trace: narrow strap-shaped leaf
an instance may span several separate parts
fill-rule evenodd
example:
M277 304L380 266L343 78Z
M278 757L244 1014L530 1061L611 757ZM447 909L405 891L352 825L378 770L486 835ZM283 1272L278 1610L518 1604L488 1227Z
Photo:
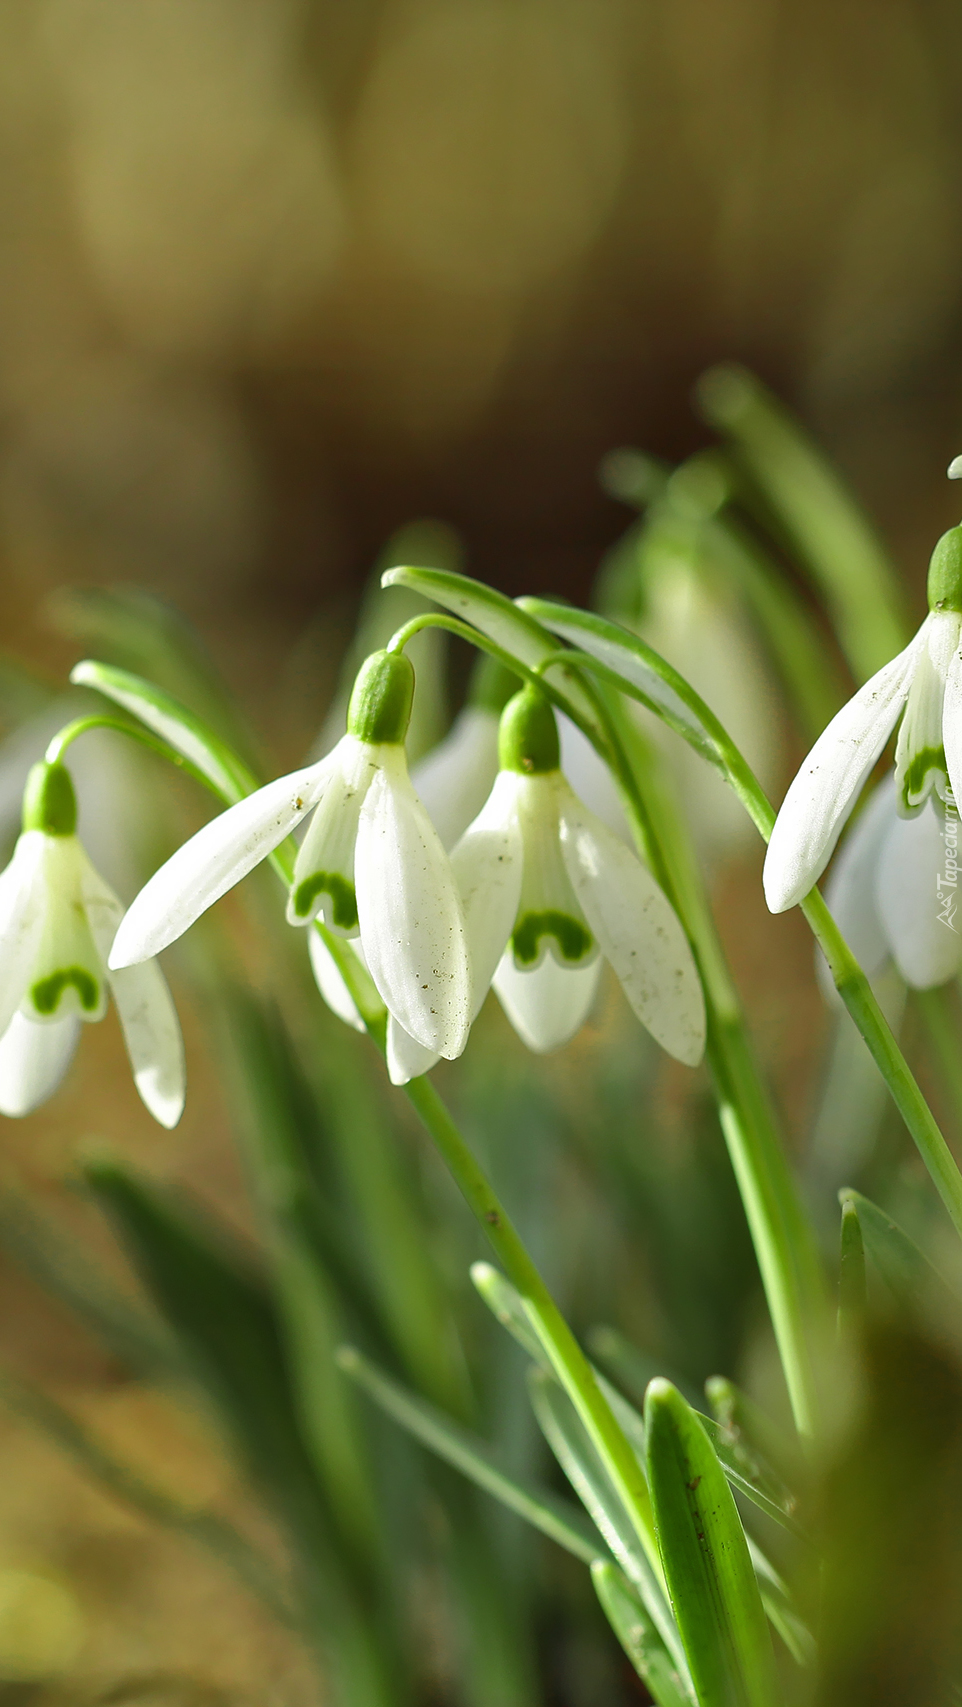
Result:
M864 1244L858 1210L854 1202L848 1197L842 1199L841 1210L838 1321L839 1332L844 1333L856 1328L864 1318L866 1307L866 1280Z
M715 1420L693 1407L693 1411L707 1434L728 1482L773 1520L797 1536L801 1534L794 1517L797 1502L794 1496L777 1475L757 1457L744 1452ZM599 1383L619 1422L640 1458L644 1463L646 1444L643 1416L599 1373Z
M711 1376L705 1383L705 1392L713 1419L750 1463L774 1467L774 1473L787 1485L794 1485L804 1474L804 1464L797 1439L781 1431L765 1412L726 1376Z
M749 1536L747 1540L763 1606L771 1624L781 1637L789 1652L800 1666L813 1665L816 1655L816 1643L811 1631L799 1614L786 1584L754 1540Z
M777 1474L759 1461L754 1461L727 1438L725 1429L698 1411L699 1418L712 1440L726 1475L734 1486L770 1517L796 1534L800 1533L794 1518L796 1499ZM517 1292L500 1272L486 1262L472 1264L471 1276L477 1289L496 1317L541 1368L549 1369L548 1361L533 1333ZM596 1379L619 1424L643 1464L645 1450L644 1425L641 1413L595 1368Z
M477 1261L470 1267L470 1277L478 1292L494 1316L539 1367L550 1370L550 1363L532 1327L517 1291L499 1271L487 1262Z
M851 1206L857 1218L865 1248L890 1292L900 1305L917 1305L934 1289L950 1300L957 1310L959 1297L906 1233L880 1208L854 1189L846 1188L839 1193L840 1203Z
M671 1599L701 1707L776 1707L774 1659L766 1617L748 1545L731 1492L706 1431L686 1401L668 1382L656 1379L648 1389L645 1412L648 1472L660 1547Z
M686 1671L683 1648L661 1582L642 1548L596 1451L569 1400L552 1374L534 1367L529 1372L529 1386L536 1417L554 1455L629 1580L637 1588L654 1623L683 1675Z
M257 778L230 748L181 703L145 679L124 670L93 660L84 660L73 668L70 679L77 685L93 688L140 720L197 768L228 804L234 804L258 786Z
M578 1558L589 1564L607 1551L601 1536L580 1510L555 1495L552 1491L520 1482L499 1468L487 1444L378 1368L353 1347L345 1346L338 1353L338 1365L392 1418L418 1440L477 1485Z
M725 761L718 737L724 738L724 730L708 707L681 674L636 634L600 615L540 598L526 596L518 601L519 607L549 630L589 654L613 683L645 704L718 768L725 770Z
M598 1558L591 1566L592 1580L600 1603L621 1645L658 1707L692 1707L694 1698L682 1677L639 1596L618 1566Z
M551 636L518 604L484 584L453 572L404 565L385 572L381 583L386 587L397 585L407 586L445 608L462 620L472 624L505 652L529 668L536 668L557 651ZM546 671L545 681L561 692L577 716L593 725L598 721L591 700L579 683L557 666Z
M145 677L192 709L198 719L243 756L246 762L257 768L256 744L236 701L219 674L198 633L178 610L139 586L59 588L46 603L56 628L102 658L106 663Z

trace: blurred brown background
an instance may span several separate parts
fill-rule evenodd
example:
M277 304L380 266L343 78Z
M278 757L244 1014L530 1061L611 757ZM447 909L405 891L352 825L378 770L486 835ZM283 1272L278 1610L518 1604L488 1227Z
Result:
M218 617L227 595L296 622L335 587L358 584L387 533L412 514L437 513L465 532L474 570L505 585L581 590L622 515L598 490L594 470L603 450L626 439L674 456L700 442L688 388L707 363L733 355L756 367L822 432L898 544L953 517L942 469L962 435L961 15L947 0L821 0L800 9L772 0L113 0L5 0L0 9L0 538L6 583L21 590L62 580L138 579Z

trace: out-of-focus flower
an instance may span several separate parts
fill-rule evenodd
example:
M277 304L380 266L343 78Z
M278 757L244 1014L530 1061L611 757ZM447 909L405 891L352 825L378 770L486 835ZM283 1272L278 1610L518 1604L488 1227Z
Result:
M489 657L482 656L475 667L465 704L445 738L412 770L412 781L446 849L451 849L484 805L498 772L498 731L501 712L518 685L518 677Z
M906 816L918 813L933 792L945 802L962 791L962 530L961 526L946 533L935 547L928 574L929 614L910 644L865 684L832 720L804 761L783 802L771 838L764 868L765 896L771 911L780 913L800 901L824 871L845 821L904 709L896 750L896 799L899 812Z
M301 820L313 813L297 857L288 906L289 922L306 926L316 917L341 938L358 937L373 980L391 1015L422 1047L453 1058L464 1048L470 1020L470 976L462 910L447 856L409 780L403 743L413 698L414 671L405 656L375 652L358 676L348 715L348 732L327 758L267 785L219 816L187 842L150 880L125 916L111 952L111 966L127 966L149 957L184 933L196 918L278 846Z
M780 747L779 720L771 682L745 614L700 558L696 531L689 538L683 526L654 533L642 541L643 613L637 624L640 635L691 683L733 738L766 788L776 779ZM752 844L754 833L742 806L724 780L664 725L642 712L643 724L667 753L689 823L696 829L700 854L709 863L727 858Z
M107 955L124 907L95 870L76 834L76 801L70 775L62 764L40 763L32 770L24 799L23 830L10 863L0 877L0 1111L13 1116L26 1114L54 1093L68 1067L79 1039L81 1021L97 1021L105 1014L109 992L115 1000L138 1092L160 1124L173 1127L181 1115L184 1099L184 1065L180 1029L167 985L154 959L122 971L107 971Z
M891 774L878 786L840 850L826 887L826 900L848 944L868 977L876 978L891 960L910 987L924 990L941 984L962 971L962 918L958 917L959 848L959 816L953 799L933 796L927 808L908 818L898 812L898 779ZM831 999L837 999L822 960L820 979Z

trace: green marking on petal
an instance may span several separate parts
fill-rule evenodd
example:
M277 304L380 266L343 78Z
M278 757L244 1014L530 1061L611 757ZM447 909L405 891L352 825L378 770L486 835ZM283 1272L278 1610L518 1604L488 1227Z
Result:
M589 930L581 921L556 909L526 913L516 924L511 941L516 964L520 966L533 966L537 961L542 936L554 936L564 962L574 964L587 958L594 947L594 940Z
M915 753L901 775L900 786L903 804L908 808L916 807L922 802L932 787L931 777L948 779L944 747L925 747Z
M301 881L293 891L293 908L298 917L305 918L309 915L317 896L323 893L329 895L332 911L331 922L340 929L348 930L358 926L358 914L354 885L339 874L324 871L315 873Z
M56 1012L63 994L68 987L73 986L77 993L81 1007L86 1013L95 1011L100 1001L100 987L96 978L85 968L70 967L59 970L36 982L30 989L30 998L36 1011L41 1014L52 1015Z

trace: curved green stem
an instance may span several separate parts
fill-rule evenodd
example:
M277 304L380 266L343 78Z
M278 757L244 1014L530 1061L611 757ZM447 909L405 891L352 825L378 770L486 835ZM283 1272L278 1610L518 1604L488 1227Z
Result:
M159 756L163 757L221 799L225 798L223 794L202 771L174 747L136 724L111 716L93 714L75 719L63 727L50 741L45 753L45 761L51 765L61 762L70 745L80 736L92 730L103 729L123 734Z

